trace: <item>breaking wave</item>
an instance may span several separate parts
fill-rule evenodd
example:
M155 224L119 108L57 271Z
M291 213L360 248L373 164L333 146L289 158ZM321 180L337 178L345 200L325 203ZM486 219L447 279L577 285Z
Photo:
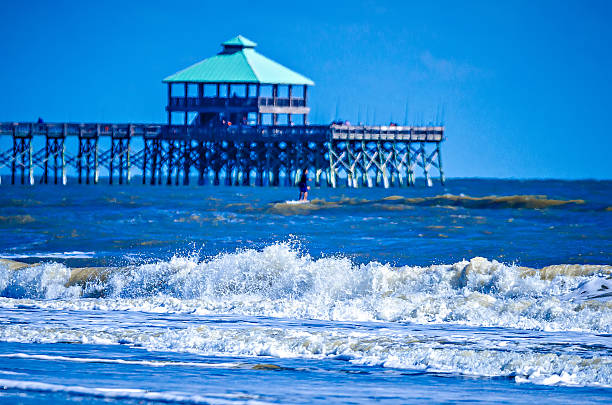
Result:
M0 297L0 306L19 305L19 301L27 300L33 305L58 308L190 312L203 314L224 313L338 321L374 321L428 323L452 323L482 326L499 326L538 330L574 330L612 333L612 266L556 265L537 270L478 258L445 265L396 267L376 261L358 265L348 258L335 256L316 259L285 244L275 244L260 250L243 250L202 260L192 257L175 257L168 261L117 268L69 268L56 262L28 265L6 260L0 262Z

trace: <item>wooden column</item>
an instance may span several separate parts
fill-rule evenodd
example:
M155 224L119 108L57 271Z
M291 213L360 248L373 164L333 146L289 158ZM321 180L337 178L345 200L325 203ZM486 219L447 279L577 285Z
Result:
M149 154L150 142L148 142L145 135L143 133L143 142L144 144L142 164L142 184L145 185L146 183L147 166L148 162Z
M250 94L250 84L247 83L245 86L245 105L247 105L248 106L250 102L249 98ZM249 115L248 109L247 111L242 113L242 120L241 125L242 123L247 124L248 122L248 113Z
M185 83L184 86L184 97L185 103L184 122L184 126L186 127L188 124L188 83Z
M259 107L260 89L260 85L258 82L256 85L256 89L257 107L257 125L261 125L261 114L259 111Z
M99 166L98 149L98 145L100 137L100 124L97 124L96 127L95 155L94 164L95 168L94 175L94 184L98 184L99 178Z
M229 83L227 83L226 94L226 117L225 117L227 122L230 122L229 103L231 88L231 84Z
M429 166L424 142L421 142L420 145L423 173L424 171L425 182L426 186L431 187L431 183L429 175L429 169L428 171Z
M77 157L78 175L78 183L82 185L82 177L83 163L82 165L83 153L82 136L83 132L81 127L80 126L78 131L79 145L79 149Z
M304 85L303 88L303 97L304 107L307 107L307 85ZM303 114L303 125L308 125L308 123L307 114Z
M293 103L292 100L292 85L288 85L288 89L289 107L291 108ZM288 119L288 124L289 126L293 125L292 119L292 115L290 112L287 117Z
M169 126L172 125L172 83L168 83L168 124Z
M16 132L16 128L14 125L12 129L13 147L12 153L11 172L11 184L15 184L16 171L17 167L17 143Z
M111 146L109 159L109 184L113 185L113 174L115 155L115 129L113 126L112 130L111 141Z
M437 142L436 145L436 152L438 159L438 166L440 179L441 185L444 185L445 183L444 171L443 170L441 152L441 142Z
M62 185L66 185L67 183L66 163L65 152L65 141L68 134L68 124L64 123L62 132L61 153L61 176Z
M278 92L278 86L279 85L275 84L273 86L273 104L275 108L277 104ZM274 112L272 116L273 120L273 125L277 125L277 114L275 113Z

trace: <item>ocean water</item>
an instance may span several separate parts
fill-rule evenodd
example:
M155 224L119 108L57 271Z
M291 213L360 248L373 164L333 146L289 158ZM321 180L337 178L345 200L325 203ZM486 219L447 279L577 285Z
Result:
M256 403L445 403L468 402L493 403L610 403L612 399L612 181L589 181L450 179L444 187L397 189L311 189L310 204L286 203L298 196L295 188L141 186L136 178L131 186L0 186L0 402L7 403Z

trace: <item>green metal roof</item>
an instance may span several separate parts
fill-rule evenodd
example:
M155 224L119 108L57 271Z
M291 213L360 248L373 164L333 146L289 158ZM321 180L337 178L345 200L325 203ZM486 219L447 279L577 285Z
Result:
M253 49L257 44L240 35L223 43L224 48L219 54L199 62L170 76L166 77L162 82L169 83L249 83L272 84L314 85L313 81L271 60L260 54Z

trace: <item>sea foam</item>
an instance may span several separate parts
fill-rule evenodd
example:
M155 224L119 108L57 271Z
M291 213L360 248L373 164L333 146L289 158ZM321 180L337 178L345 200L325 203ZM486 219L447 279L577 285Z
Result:
M58 263L47 263L21 268L0 263L0 296L8 298L0 300L0 306L17 305L16 300L26 300L30 306L80 309L129 310L160 312L226 313L340 321L375 321L429 323L454 323L481 326L498 326L540 330L576 330L606 333L612 332L611 266L550 266L542 270L519 267L481 258L475 258L447 265L397 267L377 262L358 264L345 257L314 258L285 244L273 244L261 250L243 250L202 260L192 257L175 257L168 261L118 268L68 268Z

